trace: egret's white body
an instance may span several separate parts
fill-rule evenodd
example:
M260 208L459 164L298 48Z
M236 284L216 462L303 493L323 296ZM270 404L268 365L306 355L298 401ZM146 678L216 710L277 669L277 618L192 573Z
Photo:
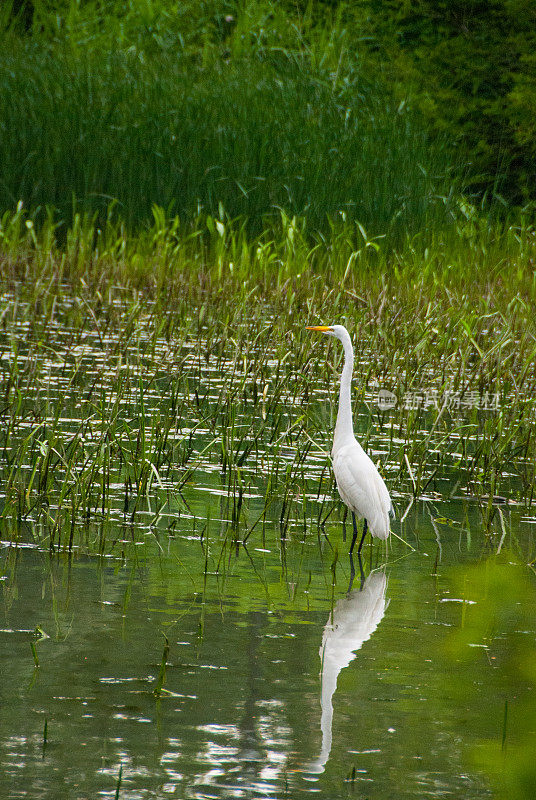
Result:
M355 517L365 519L363 534L358 550L359 553L368 527L373 536L386 540L390 532L389 517L392 512L392 505L388 490L375 465L356 439L354 434L351 404L351 382L353 370L354 355L352 343L348 332L342 324L331 326L311 326L308 330L316 330L339 339L343 345L345 357L340 383L339 404L332 450L332 458L334 474L341 499L354 515L354 535L350 551L352 552L356 539Z

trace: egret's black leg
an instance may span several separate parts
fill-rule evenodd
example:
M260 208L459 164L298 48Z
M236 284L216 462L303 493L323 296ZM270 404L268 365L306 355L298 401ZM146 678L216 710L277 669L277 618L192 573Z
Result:
M356 519L355 514L356 513L352 512L353 530L353 536L349 552L350 555L352 555L353 549L358 535Z
M362 547L368 528L368 526L366 518L364 520L363 531L360 543L358 549L358 555L360 556L361 551Z

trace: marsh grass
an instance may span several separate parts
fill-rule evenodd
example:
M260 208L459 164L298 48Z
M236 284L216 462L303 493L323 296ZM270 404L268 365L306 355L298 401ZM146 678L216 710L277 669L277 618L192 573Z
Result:
M96 3L67 5L55 15L39 2L31 34L21 35L13 25L0 32L0 214L22 201L32 212L35 226L54 224L60 237L75 236L81 221L94 220L94 232L105 225L113 201L116 215L131 232L149 223L154 203L185 221L202 213L221 220L221 208L230 219L241 218L252 233L266 230L268 217L276 227L282 215L307 217L308 229L325 231L340 218L358 220L372 236L382 235L399 244L405 233L452 225L451 207L463 180L463 169L446 150L446 142L429 139L412 110L394 103L379 79L368 73L351 37L336 18L316 26L308 16L289 20L279 4L245 4L232 13L233 23L224 24L226 3L172 5L131 3L129 12L110 6L101 14Z
M2 407L2 519L10 538L59 550L127 554L147 536L171 536L191 518L192 536L202 535L205 571L222 568L239 542L265 546L268 527L284 551L286 540L321 538L343 512L333 487L328 457L335 414L341 351L306 334L305 323L343 321L349 326L356 346L354 401L357 434L380 466L394 497L404 506L410 498L439 502L450 497L467 497L480 504L484 528L493 536L503 536L496 497L530 508L534 498L535 468L534 433L536 396L533 262L535 234L525 223L484 229L462 214L456 236L444 237L435 250L410 237L398 252L368 238L364 230L348 222L311 242L298 219L282 218L279 236L252 236L241 222L201 217L189 228L155 208L153 228L138 237L130 237L112 221L99 233L88 218L76 220L61 249L54 244L51 224L36 232L21 206L2 221L1 389ZM425 407L405 407L406 393L434 390L439 400ZM396 393L397 407L383 412L376 404L378 386ZM473 405L487 394L499 393L498 407L487 411ZM440 399L454 391L461 400L454 409ZM210 496L209 510L197 504L199 490ZM509 281L503 279L505 262L510 265Z

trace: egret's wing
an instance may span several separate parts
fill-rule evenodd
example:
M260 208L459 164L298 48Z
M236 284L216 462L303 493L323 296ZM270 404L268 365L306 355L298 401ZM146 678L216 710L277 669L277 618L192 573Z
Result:
M372 470L370 461L362 449L349 446L345 446L335 453L333 459L333 468L339 492L344 502L360 517L368 517L373 510L370 478Z
M388 516L392 505L388 491L375 465L357 442L339 448L333 457L333 466L338 489L341 496L346 505L360 517L366 518L372 533L379 538L387 538L389 534L389 520Z

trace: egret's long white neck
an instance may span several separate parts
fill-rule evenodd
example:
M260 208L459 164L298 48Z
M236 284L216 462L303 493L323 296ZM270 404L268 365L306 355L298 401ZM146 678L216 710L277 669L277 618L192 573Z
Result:
M333 446L334 450L348 441L348 437L354 437L351 403L351 382L353 370L354 357L353 346L349 335L345 330L339 335L344 349L344 365L340 381L339 405L334 435Z

